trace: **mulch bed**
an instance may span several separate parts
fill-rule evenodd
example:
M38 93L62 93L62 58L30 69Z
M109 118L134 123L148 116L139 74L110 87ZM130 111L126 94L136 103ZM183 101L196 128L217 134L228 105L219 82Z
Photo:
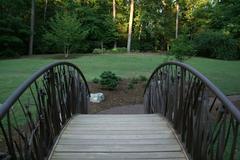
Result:
M143 103L143 94L145 87L146 82L139 81L136 85L135 83L132 89L129 89L128 86L129 82L130 84L130 80L125 79L121 81L120 82L118 86L115 90L111 90L111 91L101 88L101 85L90 82L87 84L89 84L90 92L93 93L101 92L104 94L105 100L100 103L90 103L89 108L89 113L95 113L117 106L121 106L130 105L139 104Z
M138 104L142 104L143 102L143 93L145 88L146 82L140 81L136 84L133 85L135 86L131 89L128 88L128 84L129 84L131 80L127 79L125 79L121 81L118 87L114 90L107 90L102 88L100 84L96 84L91 82L88 82L91 94L92 93L102 92L105 96L105 100L100 103L90 103L89 108L89 113L95 113L112 108L112 107ZM232 96L228 96L231 101L238 107L240 108L240 99L238 98L233 98Z

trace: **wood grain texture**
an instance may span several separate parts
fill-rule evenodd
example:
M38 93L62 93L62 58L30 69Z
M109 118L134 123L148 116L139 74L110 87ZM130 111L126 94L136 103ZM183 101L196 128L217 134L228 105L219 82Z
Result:
M112 159L117 160L139 159L182 160L187 160L180 145L179 145L166 120L157 114L146 114L142 115L81 115L75 116L65 129L55 147L51 160L60 160L67 159L71 160L86 159L108 160Z

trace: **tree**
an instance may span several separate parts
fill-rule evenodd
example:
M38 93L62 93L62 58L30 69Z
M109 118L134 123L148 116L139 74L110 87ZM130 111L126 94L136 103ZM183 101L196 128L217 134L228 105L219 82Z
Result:
M35 16L35 0L32 0L31 9L31 28L30 26L31 29L30 34L29 49L29 55L32 55L33 53L33 48L34 34L34 30Z
M52 45L56 47L63 47L63 50L66 58L67 58L71 51L73 49L78 46L79 42L86 38L87 32L82 29L82 26L78 19L76 14L72 14L65 12L63 14L57 13L55 17L50 20L49 26L49 30L47 30L43 38L44 38L50 47Z
M177 0L176 3L176 28L175 37L177 40L178 36L178 31L179 17L179 5Z
M43 20L45 24L46 21L46 17L48 5L48 0L45 0L44 11L43 16Z
M22 55L28 53L29 37L29 19L25 18L30 16L28 16L29 12L29 9L31 5L28 0L3 0L5 1L0 1L1 14L0 15L0 57L10 57Z
M113 0L112 4L113 2L112 6L113 4L113 21L115 24L116 18L116 0ZM114 47L116 50L117 46L117 43L115 39L114 43Z
M131 49L131 43L132 31L133 21L134 7L134 0L131 0L130 9L129 24L128 35L127 50L129 53Z

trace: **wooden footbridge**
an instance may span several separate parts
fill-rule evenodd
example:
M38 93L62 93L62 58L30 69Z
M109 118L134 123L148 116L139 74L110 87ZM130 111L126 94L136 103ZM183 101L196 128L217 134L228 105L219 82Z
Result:
M79 115L71 120L62 133L56 145L51 157L55 160L72 159L96 159L100 160L111 159L174 159L185 160L186 158L181 147L176 138L167 121L157 114L142 114L138 115Z
M200 73L190 66L177 62L170 62L162 64L155 69L148 81L144 94L144 98L145 114L122 114L114 115L88 114L89 92L87 83L82 73L79 68L72 64L67 62L58 62L49 65L41 69L30 78L23 83L4 103L0 108L0 160L13 160L17 159L24 160L63 160L67 159L71 160L84 159L111 160L157 159L164 160L185 160L189 159L198 160L240 160L240 133L239 129L240 115L240 110L230 102L226 96L212 83Z

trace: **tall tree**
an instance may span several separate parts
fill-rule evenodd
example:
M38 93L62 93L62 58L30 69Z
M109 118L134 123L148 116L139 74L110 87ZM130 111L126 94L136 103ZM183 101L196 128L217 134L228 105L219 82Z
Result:
M179 4L177 0L176 3L176 28L175 37L177 40L178 36L178 31L179 27L178 29L179 19Z
M116 18L116 0L113 0L112 4L113 6L112 5L113 11L113 21L115 24ZM117 42L115 39L114 44L114 48L117 48Z
M130 9L129 23L128 32L128 39L127 46L127 50L129 53L131 49L131 45L132 31L133 21L134 7L134 0L131 0Z
M29 55L32 55L33 53L33 48L34 34L34 30L35 16L35 0L32 0L31 9L31 29L30 34L29 49Z
M48 5L48 0L45 0L44 11L44 16L43 14L44 18L44 24L46 21L46 16Z

